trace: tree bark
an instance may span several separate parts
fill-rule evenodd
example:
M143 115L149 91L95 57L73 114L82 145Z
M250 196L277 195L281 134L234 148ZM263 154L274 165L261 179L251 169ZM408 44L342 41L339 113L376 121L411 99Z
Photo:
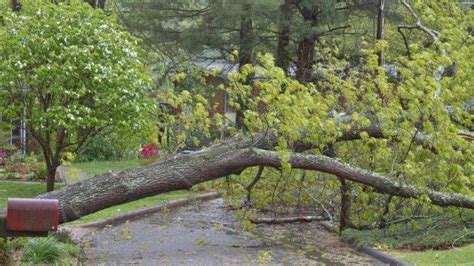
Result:
M240 26L239 49L240 49L239 54L239 70L243 66L247 64L251 64L253 60L254 39L253 28L253 24L251 12L252 12L252 8L251 4L242 4L242 10Z
M21 8L22 6L19 0L11 0L11 7L13 12L17 12L21 11Z
M102 9L103 10L105 8L106 0L84 0L92 6L90 7Z
M298 81L304 84L310 81L312 76L312 67L314 63L314 56L315 40L312 38L305 38L299 43L298 48L297 63L296 78Z
M340 189L341 196L341 200L339 224L339 235L341 236L342 233L347 226L351 224L350 216L351 206L351 189L350 184L347 183L345 179L339 178L341 184Z
M74 184L61 189L38 196L38 198L59 200L61 213L60 219L62 223L75 220L85 215L119 204L162 193L178 190L189 189L196 184L233 174L238 174L248 167L258 166L281 167L281 163L277 152L263 149L271 148L275 143L265 138L252 139L246 138L233 140L213 146L191 154L181 154L152 165L94 177ZM325 156L294 153L290 156L289 163L295 168L318 171L335 175L341 178L373 187L378 192L409 198L419 198L425 195L430 199L432 203L441 206L453 206L474 209L474 199L460 194L429 191L423 193L415 187L398 183L378 174L354 167Z
M279 29L278 40L276 55L276 65L281 68L286 72L288 71L289 67L290 61L289 61L288 46L290 42L290 35L291 13L291 5L290 0L284 0L283 4L280 7L281 16Z
M385 15L384 8L385 4L385 0L379 0L378 7L377 26L376 42L384 39L384 27ZM377 53L378 57L378 61L379 67L383 65L384 50L381 48L379 52Z
M315 44L318 40L319 36L312 32L312 28L310 31L298 44L297 59L296 79L302 83L306 83L311 81L312 73L312 67L314 63L314 52ZM308 6L298 1L296 5L299 10L301 15L305 21L310 23L311 27L316 27L320 23L319 12L319 8L316 4L311 6Z

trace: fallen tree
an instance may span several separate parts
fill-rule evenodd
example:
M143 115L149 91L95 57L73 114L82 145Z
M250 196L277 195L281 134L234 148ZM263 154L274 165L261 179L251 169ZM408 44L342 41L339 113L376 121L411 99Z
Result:
M232 174L238 174L247 168L255 166L281 167L281 161L278 152L269 150L275 143L268 138L257 137L259 138L235 138L224 143L212 146L190 154L180 154L151 165L119 172L115 172L91 178L56 191L51 192L38 196L38 198L49 199L59 199L61 212L60 220L62 223L72 221L90 213L112 206L153 195L177 190L188 189L197 184ZM464 195L453 193L444 193L420 189L391 180L379 174L355 167L325 156L297 153L292 153L288 161L294 168L318 171L335 175L340 178L349 180L372 187L378 192L408 198L415 198L428 197L432 204L440 206L450 206L474 209L474 199Z

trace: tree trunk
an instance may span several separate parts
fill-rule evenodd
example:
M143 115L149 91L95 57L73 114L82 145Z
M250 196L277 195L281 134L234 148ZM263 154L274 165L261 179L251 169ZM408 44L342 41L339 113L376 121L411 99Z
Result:
M92 6L90 7L96 8L103 9L105 8L106 0L84 0Z
M59 160L49 159L45 159L47 160L46 164L47 172L47 177L46 181L47 185L47 192L50 192L54 190L55 184L56 171L60 164L60 162Z
M385 16L384 12L385 0L379 0L378 7L377 26L376 42L384 39L384 16ZM384 53L383 49L379 49L381 50L377 53L378 57L378 62L379 66L383 66L383 61Z
M11 0L11 7L13 12L18 12L20 11L22 6L21 5L20 1L18 0Z
M241 18L240 22L239 43L239 55L238 59L239 67L239 71L244 65L253 63L254 51L254 43L253 24L251 12L252 12L252 5L247 3L241 5ZM240 129L244 129L244 118L245 106L240 102L242 109L236 111L236 128ZM248 83L249 77L246 83Z
M285 0L283 4L280 7L281 16L280 23L280 27L278 37L278 41L276 55L276 65L281 68L286 72L288 71L289 67L289 55L287 49L290 42L290 35L291 13L291 7L290 0Z
M56 171L57 167L48 167L47 172L47 192L50 192L54 190L55 183L55 179Z
M314 54L315 42L318 42L319 36L313 32L313 28L318 26L320 23L320 15L318 3L315 3L309 6L309 3L303 4L298 0L296 6L297 6L304 21L310 24L311 28L308 33L305 33L305 37L299 42L297 56L297 60L296 79L302 83L307 83L311 81L312 77L312 67L314 63Z
M297 66L296 75L296 79L303 84L308 82L311 80L312 72L312 68L314 61L314 55L315 41L311 38L305 38L299 43L298 48Z
M281 167L281 163L277 152L262 149L269 148L275 145L275 141L268 141L268 138L249 139L233 139L225 143L216 145L191 154L180 154L155 164L94 177L74 184L61 189L38 196L38 198L51 199L58 199L60 203L61 214L60 219L62 223L75 220L85 215L119 204L162 193L178 190L189 189L196 184L233 174L238 174L247 168L255 166ZM373 187L378 192L409 198L419 198L425 195L430 199L432 203L441 206L453 206L474 209L474 199L463 195L452 193L429 192L423 193L414 187L390 180L379 174L356 168L325 156L294 153L290 156L289 163L295 168L319 171L335 175L341 178Z
M343 231L347 226L351 224L350 216L351 206L351 189L350 184L347 183L345 179L339 178L341 184L340 188L341 198L341 206L340 210L339 227L339 235L341 235Z
M253 24L251 12L252 12L252 8L251 4L242 4L242 10L240 26L239 55L239 68L247 64L251 64L253 60L254 39L253 30Z

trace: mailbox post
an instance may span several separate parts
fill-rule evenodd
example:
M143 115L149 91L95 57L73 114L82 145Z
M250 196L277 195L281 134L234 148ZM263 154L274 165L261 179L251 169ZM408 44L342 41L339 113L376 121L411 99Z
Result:
M38 237L47 236L49 231L57 231L59 220L59 207L58 200L29 199L9 198L8 200L7 209L0 209L0 237L19 237L23 236Z

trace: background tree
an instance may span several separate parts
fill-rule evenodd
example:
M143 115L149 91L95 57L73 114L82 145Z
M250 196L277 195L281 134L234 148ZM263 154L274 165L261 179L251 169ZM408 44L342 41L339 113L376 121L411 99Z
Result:
M47 191L53 190L56 168L61 164L61 156L64 151L78 151L87 139L97 134L106 127L117 126L139 130L146 124L146 114L154 108L146 95L150 82L146 66L141 58L141 52L137 47L138 40L120 28L114 17L106 16L99 10L94 10L84 3L58 4L42 3L22 10L21 16L5 11L0 29L0 104L3 116L13 119L21 119L25 121L29 133L41 146L48 170Z

